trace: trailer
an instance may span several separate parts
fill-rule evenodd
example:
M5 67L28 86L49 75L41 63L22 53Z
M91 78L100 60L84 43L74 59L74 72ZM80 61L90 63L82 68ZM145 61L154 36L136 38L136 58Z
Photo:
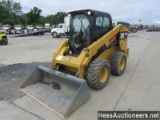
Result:
M17 35L14 36L16 37L20 37L29 36L40 35L44 35L47 30L48 32L48 29L44 30L41 30L35 31L28 33L21 34Z

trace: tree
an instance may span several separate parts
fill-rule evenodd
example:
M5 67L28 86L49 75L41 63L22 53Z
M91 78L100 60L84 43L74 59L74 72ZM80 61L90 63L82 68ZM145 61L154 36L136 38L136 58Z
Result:
M45 23L50 23L50 21L49 21L44 17L40 16L39 21L38 19L38 24L43 25L45 25Z
M54 15L48 15L46 19L49 21L50 21L51 24L56 25L60 23L64 23L64 17L68 14L64 12L58 12Z
M56 22L57 24L60 23L64 23L64 17L68 14L64 12L57 12L55 15Z
M2 0L2 5L11 12L12 11L13 1L11 0Z
M12 12L16 14L17 15L23 14L22 13L21 9L22 9L20 2L19 3L15 2L13 5L12 10Z
M0 3L0 23L7 24L9 24L13 26L15 24L21 24L21 21L20 17L18 17L15 13L11 12L9 8L10 4L11 3L8 4L7 2L8 6L8 7L5 6L3 1L1 2Z
M46 19L47 22L51 24L56 24L55 15L48 15Z
M20 2L14 2L11 0L2 0L1 4L7 9L10 11L8 12L11 12L17 15L19 15L23 12L21 10L22 8Z
M9 12L1 3L0 5L0 24L2 21L2 23L7 19L8 15L6 15L10 13Z
M33 7L33 10L32 8L28 14L27 12L27 17L29 25L30 24L37 24L40 18L40 13L41 15L42 10L36 7Z
M19 24L23 24L23 25L27 24L31 24L35 25L39 24L44 25L46 23L50 23L52 25L56 25L60 23L63 23L64 21L64 17L68 14L64 12L58 12L54 15L49 15L46 17L41 16L41 14L42 10L36 7L34 7L26 14L24 14L21 10L22 8L20 2L15 2L12 0L1 0L0 5L0 23L7 24L12 24L10 25Z

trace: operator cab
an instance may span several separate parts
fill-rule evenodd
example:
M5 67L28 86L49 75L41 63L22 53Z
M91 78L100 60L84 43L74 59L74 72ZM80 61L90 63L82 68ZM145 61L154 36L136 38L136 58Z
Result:
M112 23L112 19L109 13L102 12L94 10L88 9L86 10L76 11L70 12L67 14L71 17L70 24L69 41L69 47L72 53L72 54L79 55L84 48L86 48L95 41L97 40L104 35L113 28Z

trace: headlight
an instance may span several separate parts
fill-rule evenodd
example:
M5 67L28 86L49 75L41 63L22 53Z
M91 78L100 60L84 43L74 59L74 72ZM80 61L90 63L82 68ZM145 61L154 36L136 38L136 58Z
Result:
M88 15L91 15L91 11L88 11Z

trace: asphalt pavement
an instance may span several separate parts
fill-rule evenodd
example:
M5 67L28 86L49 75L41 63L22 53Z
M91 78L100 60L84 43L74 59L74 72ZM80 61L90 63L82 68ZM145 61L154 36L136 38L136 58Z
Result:
M110 80L107 86L103 89L99 91L89 88L91 96L90 100L75 111L71 115L67 120L97 120L97 111L107 110L127 110L131 111L138 110L160 110L160 69L159 71L160 65L160 32L151 32L139 31L136 33L132 33L129 35L128 46L130 49L130 55L127 61L127 66L125 71L122 76L115 76L111 75ZM52 111L46 108L25 95L25 96L16 99L12 101L0 100L0 116L1 120L62 120L59 116ZM24 48L29 51L31 47L34 52L29 54L25 51L24 51L27 56L32 56L37 53L37 58L35 56L31 58L26 59L18 55L18 59L17 63L25 61L26 63L31 62L49 62L50 56L52 53L46 53L42 60L37 59L43 56L40 52L45 53L45 49L47 52L54 51L58 46L65 38L55 39L51 38L44 42L45 37L43 36L41 39L39 45L42 47L36 47L36 42L38 41L38 37L33 43L29 39L29 46ZM10 49L9 58L5 53L5 56L0 58L2 60L0 64L7 65L14 62L8 59L12 58L15 59L14 63L16 63L17 57L12 55L12 49L16 49L12 46ZM14 44L17 42L21 45L21 41L14 38L11 43ZM44 49L41 43L45 45ZM47 48L46 46L50 42ZM52 45L53 47L54 50L52 50ZM35 37L30 37L33 39ZM34 47L32 46L34 43ZM41 51L37 50L41 49Z

